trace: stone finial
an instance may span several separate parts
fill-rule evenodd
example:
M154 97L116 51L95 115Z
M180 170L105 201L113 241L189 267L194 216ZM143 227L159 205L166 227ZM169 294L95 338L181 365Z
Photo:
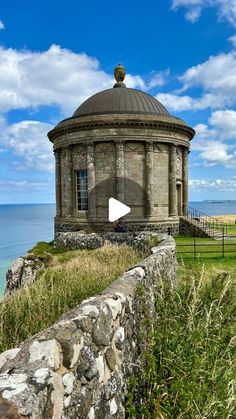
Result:
M119 87L126 87L125 83L123 83L124 79L125 79L126 71L124 67L120 64L118 64L118 65L114 70L114 74L116 81L115 85L113 86L114 88Z

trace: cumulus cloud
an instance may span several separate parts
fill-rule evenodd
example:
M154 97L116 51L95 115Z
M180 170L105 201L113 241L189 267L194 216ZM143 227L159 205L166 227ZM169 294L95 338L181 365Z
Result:
M183 84L182 91L186 90L191 87L200 87L206 91L215 92L225 95L232 99L236 91L236 52L233 51L227 54L220 54L216 56L210 56L208 60L203 63L199 64L188 69L180 78L180 80Z
M222 140L233 139L235 142L236 134L236 111L232 110L220 110L213 112L210 118L209 119L209 123L213 126L218 130L218 135Z
M0 30L6 29L5 28L5 27L4 23L0 20Z
M198 157L203 161L203 165L207 166L222 165L227 168L236 168L236 147L235 143L236 127L236 112L231 110L227 110L223 111L217 111L213 112L208 121L209 122L209 126L205 124L197 124L194 128L196 132L196 136L192 144L192 150L200 152Z
M187 69L179 79L182 85L181 88L173 92L167 93L162 93L155 96L171 111L178 111L199 110L208 108L217 109L228 107L236 104L236 51L232 51L227 54L221 54L209 57L209 59L202 63ZM182 94L193 88L200 88L202 92L200 97L193 97L187 94Z
M111 87L114 83L113 77L100 69L98 60L83 53L77 54L67 49L64 49L57 45L52 45L48 50L43 52L21 51L0 47L0 83L1 87L0 96L0 112L6 112L13 109L20 109L33 107L57 105L64 116L70 116L81 103L90 96L98 91ZM138 75L133 76L128 74L126 78L126 82L128 86L142 89L146 87L145 83L142 78Z
M232 46L236 46L236 35L233 35L228 38L228 40L234 45Z
M9 191L9 190L13 191L17 190L18 191L26 191L30 190L39 191L45 191L45 188L48 187L53 188L54 184L54 179L47 178L49 179L37 179L33 181L31 180L26 179L18 180L10 180L8 179L0 180L0 189L3 190L3 189Z
M16 170L21 171L31 168L40 171L53 171L54 167L54 162L51 144L47 138L47 132L52 129L52 125L37 121L30 121L26 120L10 125L8 125L2 118L0 124L0 140L1 146L11 151L14 156L14 166Z
M50 124L38 121L26 120L10 125L6 121L5 115L10 111L17 109L33 110L37 111L39 107L48 106L58 107L63 117L69 117L81 103L94 93L113 86L115 78L101 69L98 60L83 53L78 54L53 44L47 51L37 52L0 47L0 141L1 151L10 150L14 160L10 162L14 166L14 170L26 170L30 168L40 171L52 171L54 167L54 161L52 151L52 147L47 138L47 132L54 127ZM127 74L126 83L128 87L147 90L164 84L168 75L168 71L152 73L147 83L138 75Z
M194 24L201 17L202 11L206 8L213 7L217 8L217 11L219 20L224 20L229 22L232 26L236 27L236 4L235 0L172 0L172 10L176 10L182 7L186 9L185 18Z
M193 110L199 110L209 108L218 108L224 106L228 104L229 100L217 94L208 93L204 94L199 98L195 98L188 95L179 95L175 93L160 93L155 96L159 101L165 105L168 110L176 112L186 111Z
M148 90L153 88L158 87L165 85L167 81L167 77L169 76L169 69L167 69L167 70L155 73L156 72L153 72L150 80L146 87L147 89Z
M234 178L216 179L212 180L206 179L190 179L189 182L190 190L193 191L199 191L203 189L207 190L212 189L229 192L235 192L236 190L236 177L232 177Z
M201 15L201 7L196 7L192 8L186 12L185 16L187 20L193 23L196 23L199 19Z

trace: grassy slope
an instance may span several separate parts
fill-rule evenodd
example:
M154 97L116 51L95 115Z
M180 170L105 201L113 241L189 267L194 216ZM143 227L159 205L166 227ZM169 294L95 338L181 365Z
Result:
M53 249L52 245L45 243L40 243L37 247L31 250L37 255L44 259L49 266L44 273L40 274L39 278L33 283L27 287L8 296L0 303L0 352L10 348L18 346L21 342L30 336L46 328L56 321L60 315L73 308L86 298L100 292L111 283L129 267L137 263L141 256L135 250L125 246L118 247L114 246L105 247L95 250L61 251Z
M176 419L193 419L212 418L223 419L236 417L236 382L235 378L236 340L236 267L228 267L208 262L207 269L202 264L189 262L180 265L178 274L179 282L177 288L173 289L168 282L163 281L159 288L156 303L157 320L154 333L149 335L149 350L142 355L145 367L131 381L127 398L127 409L129 418Z

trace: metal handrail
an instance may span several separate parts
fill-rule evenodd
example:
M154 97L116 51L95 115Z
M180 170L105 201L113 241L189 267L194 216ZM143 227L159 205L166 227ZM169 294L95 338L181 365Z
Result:
M182 215L187 219L195 222L200 227L208 234L212 236L218 236L219 238L219 230L223 230L226 226L226 225L217 219L202 212L190 207L188 207L185 214Z

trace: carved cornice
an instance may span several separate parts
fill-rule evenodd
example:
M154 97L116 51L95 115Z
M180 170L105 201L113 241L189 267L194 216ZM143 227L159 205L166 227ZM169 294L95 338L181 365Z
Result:
M195 131L190 127L180 124L174 122L160 121L147 121L141 120L131 121L133 120L123 121L114 120L112 121L93 121L79 122L64 126L57 126L52 130L48 134L49 140L53 142L58 137L65 135L69 133L74 133L79 131L92 130L102 128L108 128L106 129L115 128L129 128L138 129L142 128L149 129L160 129L164 131L170 131L174 132L187 134L190 140L194 137Z

